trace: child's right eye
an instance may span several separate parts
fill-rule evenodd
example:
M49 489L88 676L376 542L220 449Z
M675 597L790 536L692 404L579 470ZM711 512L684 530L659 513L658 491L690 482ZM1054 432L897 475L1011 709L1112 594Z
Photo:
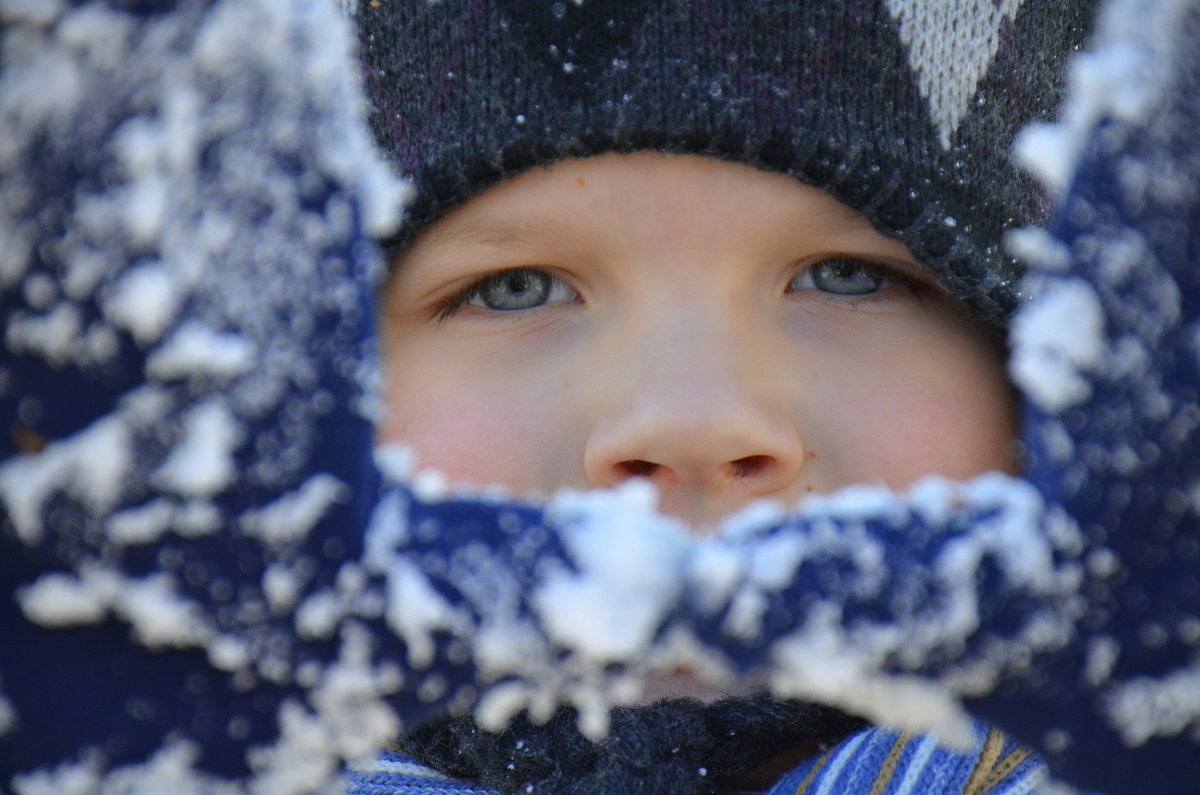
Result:
M816 263L806 269L788 285L792 290L813 289L840 296L862 296L878 292L891 284L891 275L880 266L859 260L845 257L835 257Z
M516 268L489 275L475 282L437 307L436 319L440 321L451 317L464 306L471 306L494 312L513 312L534 309L556 301L578 301L579 295L562 281L547 273L535 268Z
M816 263L806 268L789 283L788 291L813 290L830 295L845 298L857 298L875 295L897 285L917 293L920 286L916 280L883 265L847 256L834 256Z

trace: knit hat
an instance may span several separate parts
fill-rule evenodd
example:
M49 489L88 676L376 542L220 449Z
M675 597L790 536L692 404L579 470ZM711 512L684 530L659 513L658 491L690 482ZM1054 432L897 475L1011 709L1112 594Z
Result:
M882 234L901 240L947 289L986 322L1001 323L1015 302L1017 266L999 247L1004 230L1036 221L1043 206L1030 180L1015 169L1008 156L1013 135L1028 119L1049 118L1060 100L1064 56L1082 43L1095 0L636 0L374 0L359 7L358 23L375 134L416 190L404 227L389 243L401 247L448 209L509 176L562 158L645 149L706 155L789 174L864 214Z

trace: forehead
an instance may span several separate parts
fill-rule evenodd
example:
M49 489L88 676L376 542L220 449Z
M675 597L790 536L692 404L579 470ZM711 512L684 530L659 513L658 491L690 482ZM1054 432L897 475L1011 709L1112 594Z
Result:
M640 152L627 154L610 153L585 159L566 159L548 167L531 170L487 190L446 214L420 237L444 243L492 245L520 244L532 239L543 241L591 225L614 223L630 230L648 224L669 227L680 217L706 218L725 226L742 222L764 227L783 226L792 232L843 230L850 232L875 232L868 219L820 190L785 175L703 156Z

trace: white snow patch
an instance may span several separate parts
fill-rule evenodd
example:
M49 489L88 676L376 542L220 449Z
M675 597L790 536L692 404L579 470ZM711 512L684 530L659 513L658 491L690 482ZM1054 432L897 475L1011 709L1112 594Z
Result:
M141 174L138 179L122 189L122 195L119 205L126 229L136 245L147 246L158 238L171 205L170 198L170 190L171 184L165 176L154 174Z
M220 509L212 503L204 500L189 500L176 509L172 528L176 534L185 537L197 537L212 534L225 526Z
M964 749L976 742L972 722L954 694L927 679L904 675L889 675L882 672L878 662L863 653L861 645L852 641L844 634L836 610L815 610L806 627L776 644L773 654L774 667L770 679L771 689L777 696L807 698L839 706L879 724L921 732L933 732L948 744Z
M181 437L162 465L152 476L152 482L184 496L195 497L211 496L232 482L237 470L232 456L243 435L242 424L220 397L212 397L192 408L184 418Z
M401 723L383 698L401 686L402 680L397 670L383 666L374 668L369 665L370 642L365 632L349 627L343 635L340 660L316 674L317 681L308 698L315 711L310 712L295 701L286 701L278 711L280 738L272 745L252 748L246 756L255 773L248 790L256 795L304 795L315 791L326 792L341 791L337 778L341 760L363 757L374 751L396 735Z
M46 314L29 314L9 318L6 329L5 342L8 349L14 353L29 353L39 355L54 365L61 365L73 359L73 353L82 331L82 316L77 306L68 302L61 302Z
M63 762L53 768L21 773L14 775L12 782L16 795L92 795L101 792L101 772L103 756L98 751L88 750L83 753L83 759L71 762Z
M1061 124L1042 122L1031 122L1024 127L1014 139L1013 154L1016 161L1033 174L1045 185L1058 192L1065 190L1073 176L1077 160L1085 143L1067 127Z
M1091 394L1091 385L1083 373L1097 368L1106 353L1104 310L1094 289L1080 278L1046 283L1034 300L1024 305L1014 318L1011 332L1012 352L1010 371L1014 380L1034 403L1049 413L1058 413L1087 399Z
M20 538L28 544L39 542L43 530L41 512L47 498L60 490L82 500L97 514L102 514L115 505L121 492L122 483L130 465L129 432L119 416L107 415L71 437L51 443L39 452L18 456L0 465L0 494Z
M149 648L200 646L212 633L198 606L178 595L175 581L170 575L159 573L140 579L127 577L118 571L84 562L77 576L61 573L45 573L31 585L18 590L18 598L23 612L29 620L42 626L57 627L96 623L102 620L110 610L131 625L135 638Z
M415 469L416 461L415 451L408 445L397 443L385 443L374 447L373 456L376 466L384 477L395 482L405 482L410 478Z
M722 632L734 638L748 641L757 638L761 631L761 621L769 604L766 596L759 588L746 584L741 587L731 600L729 610L721 625Z
M323 639L331 637L345 613L346 601L336 590L324 589L309 596L295 611L295 625L299 636L308 639Z
M802 500L801 507L803 516L826 516L842 522L858 522L872 520L899 522L904 520L908 512L906 505L894 492L883 486L855 484L827 494L809 495Z
M1154 262L1155 256L1149 244L1139 232L1127 227L1105 235L1103 245L1097 253L1098 274L1104 282L1115 287L1123 286L1130 276L1137 273L1137 266L1149 262ZM1174 301L1168 290L1163 292L1163 301L1164 323L1171 323L1178 317L1179 311L1178 307L1179 301L1178 292L1176 287Z
M136 24L134 18L127 13L97 5L86 5L74 10L61 20L56 29L58 39L86 56L93 68L107 70L117 69L121 59L128 55L128 39Z
M173 576L159 573L140 579L125 579L116 595L113 606L114 611L131 625L136 639L150 649L201 646L211 635L211 630L199 605L184 598L178 594Z
M416 473L409 484L414 494L421 500L425 502L437 502L447 499L451 492L449 480L442 471L431 468L426 468Z
M247 534L271 545L290 543L302 541L333 505L346 499L349 495L349 488L335 477L326 473L320 473L310 477L298 488L284 494L262 508L246 512L238 523Z
M953 513L962 503L961 489L957 482L938 475L929 475L915 482L904 496L912 511L919 516L929 525L935 527L942 526L949 520Z
M1068 269L1072 261L1072 253L1068 246L1048 231L1040 227L1024 227L1007 231L1004 236L1003 243L1008 252L1025 263L1049 272L1062 273Z
M119 587L117 578L93 568L85 568L79 578L65 573L43 573L33 584L18 589L17 600L26 618L33 623L47 627L59 627L99 623L106 615Z
M22 290L26 303L31 307L39 311L44 311L59 297L59 293L56 281L45 273L35 273L26 277L22 285Z
M121 125L113 136L114 151L132 180L124 200L140 203L136 197L142 190L147 198L157 193L164 193L173 185L182 183L181 179L190 177L195 166L199 137L206 126L200 115L204 110L203 98L193 86L175 81L167 81L157 90L157 113L153 116L134 116ZM153 216L152 220L140 221L144 226L136 232L135 241L143 244L151 242L158 236L164 217L162 210L147 208Z
M484 623L476 633L473 640L474 659L482 674L491 679L499 679L502 675L524 671L530 660L545 659L548 649L543 637L529 621L490 621Z
M68 52L55 46L38 51L25 54L25 64L7 62L0 99L0 110L4 111L6 122L12 123L17 135L14 140L20 141L20 134L46 134L44 127L52 125L54 120L67 118L85 98L86 76L80 63ZM11 158L13 137L5 136L5 142L0 145L0 163Z
M145 763L120 766L105 775L98 791L102 795L157 795L162 792L174 795L238 795L240 787L196 768L195 764L200 754L200 746L192 741L174 739L166 741Z
M25 23L36 26L47 26L56 19L64 10L64 0L0 0L0 21L7 23Z
M1109 724L1129 747L1138 747L1155 737L1170 737L1178 735L1190 726L1200 725L1200 663L1194 662L1189 666L1158 678L1140 677L1116 686L1107 694L1104 705Z
M296 603L299 597L303 583L301 576L294 568L280 564L273 564L268 566L263 575L262 584L263 591L273 612L279 614L291 609Z
M757 499L750 502L730 516L722 521L718 534L736 537L743 537L755 535L763 531L772 529L786 517L786 509L779 501L767 499Z
M231 672L244 668L250 661L250 651L246 642L239 638L229 635L219 635L211 640L206 647L209 663L219 670Z
M394 232L403 215L403 208L415 194L415 187L409 182L400 180L380 162L372 161L360 171L358 183L364 233L374 238L383 238Z
M176 315L183 296L175 277L164 266L147 264L133 267L126 271L115 284L113 292L104 299L102 307L105 317L112 323L128 330L139 344L146 346L156 341Z
M156 541L170 529L175 513L174 505L168 500L160 498L138 507L126 509L112 514L106 522L106 531L109 539L115 544L122 545L148 544Z
M745 565L742 555L738 548L718 538L712 539L703 539L698 543L689 563L687 576L690 591L695 595L705 613L713 613L724 605L743 576Z
M1107 682L1116 663L1120 652L1120 643L1110 636L1097 636L1089 639L1087 646L1083 676L1083 681L1092 688L1096 688Z
M809 550L807 539L799 533L780 531L754 545L750 552L749 578L756 584L767 590L780 590L788 584Z
M654 511L657 494L649 483L633 480L611 492L562 492L548 505L548 518L563 528L562 537L578 572L561 570L550 573L534 591L530 600L548 635L558 643L595 660L623 660L648 645L682 590L686 560L695 542L683 525Z
M393 490L384 495L379 501L372 512L365 534L365 552L362 559L367 569L374 573L385 573L393 560L395 550L405 544L409 537L409 529L407 523L407 505L401 493Z
M479 726L486 731L501 731L511 718L524 709L534 696L533 688L521 682L514 681L500 684L489 688L481 697L474 714Z
M1014 142L1014 157L1053 190L1060 193L1067 186L1098 122L1106 117L1137 124L1149 118L1161 103L1165 88L1173 78L1174 53L1178 47L1193 45L1180 39L1180 32L1187 28L1180 23L1190 6L1185 2L1163 2L1147 3L1142 0L1114 0L1103 5L1090 52L1075 55L1068 73L1068 94L1058 123L1031 123L1023 129Z
M432 635L433 631L461 629L465 619L439 594L419 567L411 561L401 558L394 561L389 568L387 580L388 601L385 616L388 626L403 640L407 647L409 662L415 669L426 669L433 661L435 650Z
M151 378L162 380L191 376L205 376L223 378L230 378L246 371L254 366L255 352L254 346L238 334L229 332L218 332L196 320L189 320L180 325L163 344L147 358L146 371Z
M361 594L366 584L366 578L362 569L354 563L345 563L340 567L334 587L322 589L311 595L300 605L295 614L295 623L299 634L304 638L319 639L331 637L336 630L343 617L353 610L356 601Z
M335 740L321 721L294 701L283 703L277 713L280 726L280 736L275 744L252 748L247 754L247 759L256 772L251 792L261 795L306 795L323 782L329 782L336 772L338 760L333 751Z
M309 698L335 741L338 754L343 759L357 758L376 751L380 745L396 735L400 727L399 719L381 697L396 691L403 682L400 671L393 666L372 667L369 660L370 642L366 633L352 630L344 634L342 652L338 661L326 669L318 685L311 693Z

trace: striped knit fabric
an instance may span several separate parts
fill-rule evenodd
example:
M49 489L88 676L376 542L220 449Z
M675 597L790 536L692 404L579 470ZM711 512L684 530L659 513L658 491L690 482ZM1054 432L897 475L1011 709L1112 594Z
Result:
M454 780L437 771L419 764L395 751L383 750L370 763L348 770L348 794L353 795L497 795L493 789Z
M807 760L772 786L764 795L1027 795L1048 779L1045 766L1028 750L997 729L976 724L977 744L966 752L942 746L931 735L916 735L872 728L855 735L819 757ZM497 795L495 790L452 780L393 751L382 751L374 761L348 773L349 795Z
M830 795L836 794L873 795L918 795L926 793L952 793L966 795L1025 795L1046 779L1046 768L1030 751L996 729L978 725L978 744L968 752L961 752L938 745L935 737L873 729L856 735L820 757L808 760L785 776L769 791L771 795Z

